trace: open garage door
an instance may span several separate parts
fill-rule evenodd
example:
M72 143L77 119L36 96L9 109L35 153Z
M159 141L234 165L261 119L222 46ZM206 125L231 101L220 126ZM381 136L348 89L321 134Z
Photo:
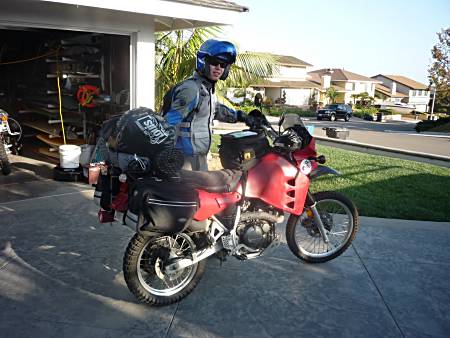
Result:
M0 30L0 107L13 116L24 128L24 153L30 155L38 154L58 158L57 146L62 143L62 127L64 122L65 136L73 144L95 143L96 132L103 121L113 115L129 109L130 105L130 37L126 35L117 35L19 27L10 28L2 26Z

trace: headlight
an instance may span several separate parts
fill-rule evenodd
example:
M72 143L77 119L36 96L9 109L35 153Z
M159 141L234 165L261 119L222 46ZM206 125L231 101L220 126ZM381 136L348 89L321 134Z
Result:
M305 175L309 175L311 173L312 169L312 164L310 160L305 159L301 161L300 166L300 171Z

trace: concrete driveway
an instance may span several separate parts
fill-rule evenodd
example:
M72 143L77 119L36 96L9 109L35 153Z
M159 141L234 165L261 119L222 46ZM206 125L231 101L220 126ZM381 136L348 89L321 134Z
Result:
M214 258L210 260L204 277L193 293L180 303L162 308L154 308L138 303L125 285L122 272L122 255L133 232L128 228L120 225L98 224L96 216L97 209L91 200L93 190L85 184L56 182L26 171L46 164L34 161L15 173L30 178L25 184L0 176L0 332L3 337L448 337L450 330L450 253L447 246L450 241L450 223L417 222L370 218L362 218L360 231L354 243L344 255L328 263L317 265L304 264L292 255L285 244L270 256L243 262L231 258L221 266Z

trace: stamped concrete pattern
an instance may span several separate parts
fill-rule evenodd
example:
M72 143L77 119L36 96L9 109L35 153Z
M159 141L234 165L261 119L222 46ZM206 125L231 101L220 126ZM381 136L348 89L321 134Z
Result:
M354 243L344 255L326 264L311 265L300 262L284 244L273 253L263 258L242 262L230 257L222 266L217 259L209 259L204 277L192 294L178 304L160 308L154 308L138 303L126 287L122 272L122 255L133 232L120 224L99 224L96 215L97 209L92 200L92 189L82 184L70 184L48 180L32 181L25 192L23 186L7 183L0 186L0 308L0 336L5 337L447 337L450 331L450 254L447 248L450 241L450 223L415 222L368 218L362 218L360 231Z

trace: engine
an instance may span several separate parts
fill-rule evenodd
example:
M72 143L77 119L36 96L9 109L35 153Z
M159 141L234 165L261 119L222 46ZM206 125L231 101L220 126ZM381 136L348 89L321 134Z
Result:
M266 220L258 219L251 219L242 222L237 226L236 232L239 239L239 243L244 245L254 250L262 250L268 247L272 242L275 237L275 228L274 224Z
M280 242L280 235L276 234L275 227L277 223L281 223L284 217L283 212L265 204L261 201L257 200L248 200L244 202L243 211L240 215L240 220L236 228L236 232L222 238L224 244L224 248L231 251L233 255L239 259L245 260L246 259L255 258L272 250L278 246Z

